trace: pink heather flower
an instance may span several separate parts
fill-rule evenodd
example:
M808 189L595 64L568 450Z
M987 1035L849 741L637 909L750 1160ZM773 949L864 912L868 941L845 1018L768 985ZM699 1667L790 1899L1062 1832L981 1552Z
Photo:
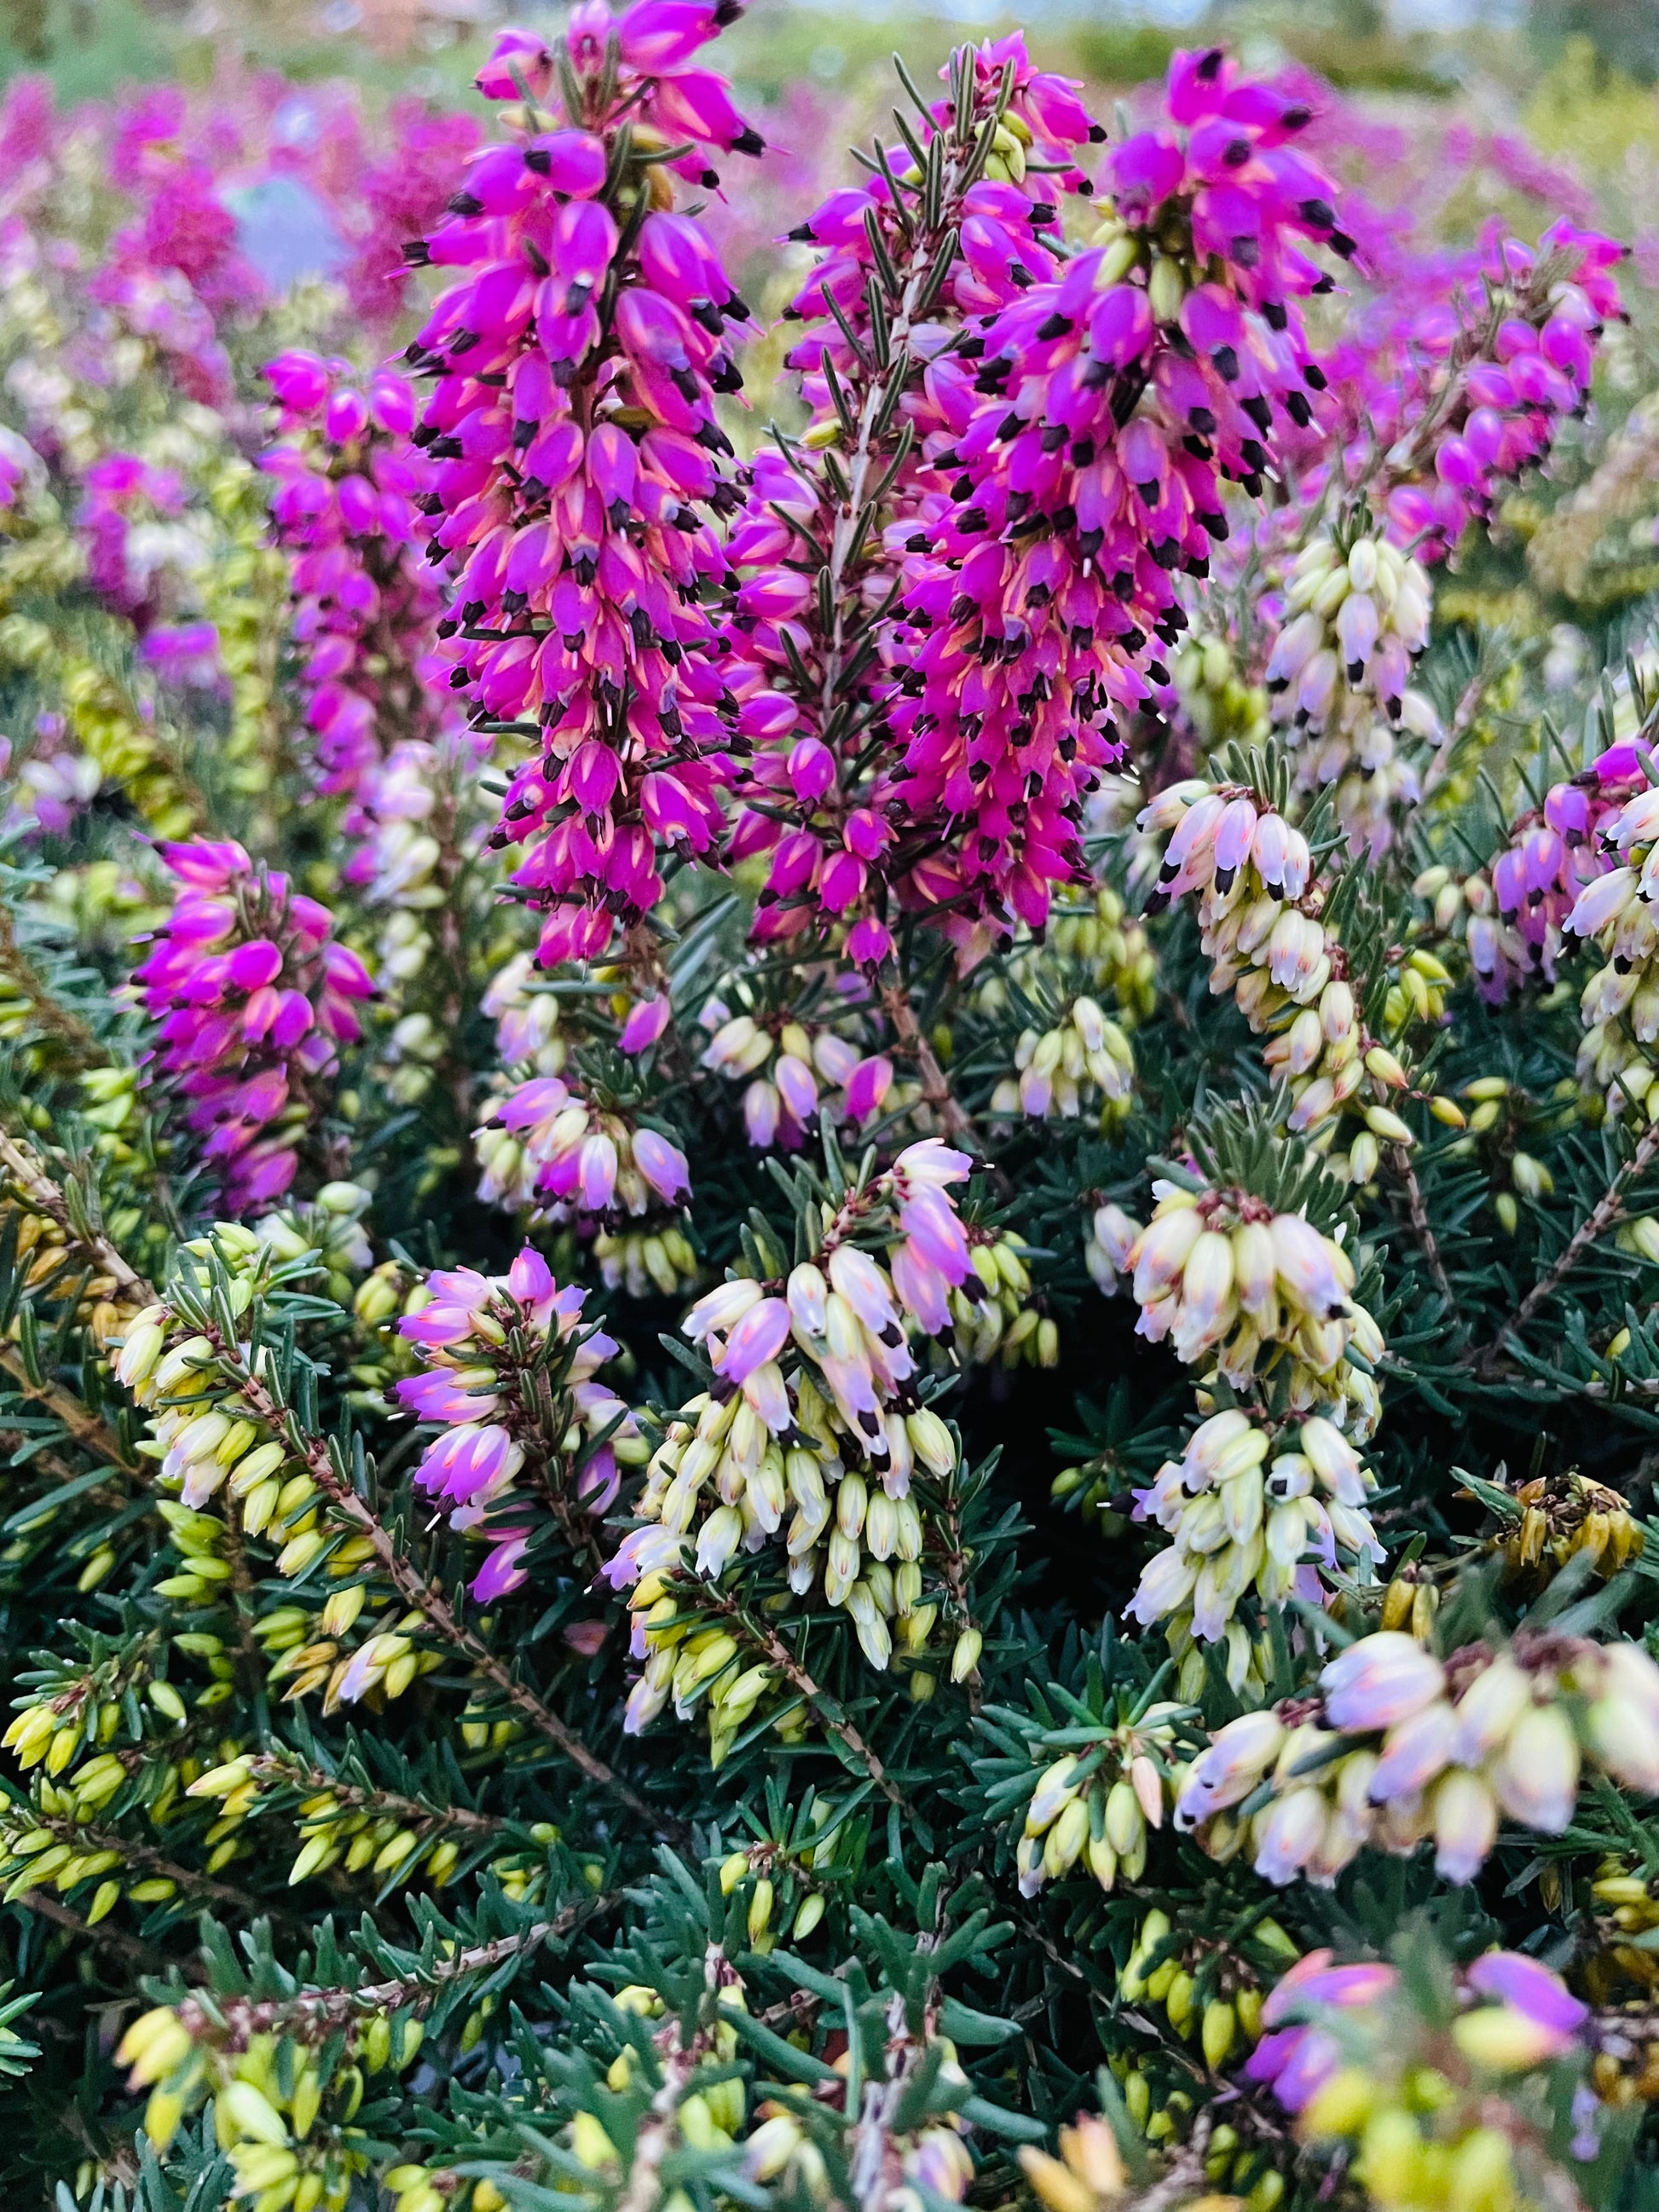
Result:
M1486 885L1480 878L1469 887L1469 952L1484 996L1497 1002L1521 981L1535 976L1553 984L1567 932L1578 927L1574 919L1582 896L1615 865L1615 830L1626 801L1647 791L1647 781L1632 745L1608 747L1581 775L1550 787L1542 810L1520 816L1487 873L1495 916L1482 913ZM1595 907L1592 902L1583 908L1594 933Z
M934 848L903 887L904 902L933 913L968 958L1018 921L1041 926L1055 883L1089 880L1079 836L1082 806L1104 769L1121 757L1127 719L1148 709L1170 679L1163 658L1187 623L1175 576L1207 574L1212 544L1227 535L1224 479L1258 490L1275 448L1314 420L1325 380L1303 334L1298 300L1327 282L1309 248L1348 249L1334 213L1336 187L1291 142L1309 113L1268 87L1238 84L1232 64L1216 53L1173 58L1167 95L1170 121L1113 149L1107 176L1125 222L1148 230L1170 219L1191 223L1194 255L1217 272L1168 306L1148 292L1144 268L1111 283L1102 246L1022 288L936 387L949 424L933 448L940 468L960 471L906 541L906 618L915 637L890 712L906 771L898 795L910 834Z
M208 622L160 624L149 629L139 643L137 654L140 662L155 669L161 684L174 689L227 690L216 626Z
M575 1503L596 1521L613 1504L621 1481L615 1446L617 1437L638 1439L631 1414L596 1376L618 1347L609 1335L582 1327L583 1291L559 1286L542 1255L526 1245L504 1277L487 1277L472 1270L435 1271L427 1278L428 1304L399 1322L399 1334L419 1347L424 1371L398 1381L398 1402L418 1419L442 1425L427 1446L415 1474L416 1485L446 1504L454 1528L479 1534L494 1547L473 1588L481 1599L504 1595L523 1582L530 1525L502 1526L493 1510L503 1498L521 1496L516 1480L532 1463L539 1484L554 1481L571 1425L590 1437L612 1432L586 1460L574 1482Z
M16 778L13 817L20 826L31 823L49 835L63 835L97 795L104 779L99 763L69 744L63 716L48 711L36 717L34 741L20 762L14 760L9 742L3 754L5 768Z
M494 1602L521 1586L527 1578L527 1570L523 1564L528 1547L527 1534L508 1534L503 1540L493 1542L488 1558L471 1583L472 1595L481 1603Z
M879 1054L860 1060L847 1079L845 1091L847 1110L851 1119L862 1123L878 1112L890 1087L894 1074L893 1062Z
M1589 2008L1571 1994L1559 1977L1534 1960L1516 1952L1493 1951L1481 1956L1465 1970L1464 1980L1477 1994L1500 2002L1522 2014L1540 2031L1540 2057L1553 2056L1571 2047L1577 2033L1589 2017Z
M948 130L956 119L941 101L922 134L947 131L944 192L936 225L917 224L879 175L834 192L790 235L819 248L819 258L790 306L804 332L787 358L817 422L833 424L832 374L856 416L870 387L871 287L881 283L876 246L903 282L942 261L943 278L926 316L907 333L909 387L875 449L872 467L892 467L884 535L870 531L842 576L840 605L820 608L815 586L819 562L800 535L830 544L837 534L841 494L813 445L758 453L750 470L748 501L727 544L738 577L730 684L741 702L738 729L753 748L740 790L751 805L734 825L732 855L772 852L752 931L763 942L844 927L844 957L860 968L878 966L895 947L887 915L891 883L908 868L899 853L904 764L892 748L867 743L892 697L894 635L889 621L878 634L870 611L889 599L915 551L929 544L951 499L956 465L947 449L972 401L973 357L984 347L978 326L1018 303L1025 286L1054 278L1060 265L1056 189L1086 190L1072 159L1082 143L1100 137L1068 81L1034 70L1018 33L971 53L969 81L975 116L988 115L1011 70L1010 112L1027 125L1042 163L1022 181L966 174ZM907 423L913 440L905 456L896 441ZM954 335L967 328L976 335L952 349Z
M349 212L344 227L355 247L354 258L340 271L355 319L373 328L392 324L404 309L413 271L400 241L423 234L439 222L453 187L457 167L473 155L480 140L479 126L471 115L458 112L433 112L423 101L407 96L392 101L385 121L393 143L381 157L360 166L354 181L362 213Z
M175 470L156 467L133 455L115 452L94 463L82 477L84 494L78 526L86 547L88 580L113 610L130 619L141 634L149 629L159 611L157 599L169 546L168 527L178 524L185 506L185 486ZM135 525L150 526L134 536Z
M490 1120L476 1133L483 1171L479 1194L487 1200L515 1208L534 1208L537 1219L562 1222L574 1216L640 1218L656 1206L676 1206L690 1195L689 1169L684 1152L655 1130L635 1127L625 1115L594 1107L555 1075L521 1083L495 1103Z
M182 885L171 915L133 979L141 1002L156 1025L151 1073L185 1102L185 1118L222 1180L221 1204L234 1215L254 1211L283 1194L293 1181L316 1086L331 1079L338 1066L338 1048L362 1036L357 1006L373 994L370 980L356 956L331 940L332 916L316 902L293 892L285 876L257 870L240 845L203 842L163 848L164 857Z
M1176 1826L1185 1831L1249 1796L1278 1755L1285 1740L1285 1729L1275 1711L1265 1711L1243 1715L1218 1730L1193 1764L1177 1799Z
M1334 1966L1328 1948L1308 1953L1294 1963L1268 1995L1262 2007L1263 2036L1243 2068L1248 2079L1271 2086L1279 2104L1291 2113L1300 2112L1343 2063L1342 2045L1332 2033L1312 2021L1281 2027L1300 2011L1316 2014L1322 2007L1362 2011L1384 2000L1397 1984L1397 1970L1383 1962L1371 1962L1346 1966Z
M418 501L428 494L432 468L406 441L414 396L405 380L382 370L362 384L343 364L295 351L269 364L266 374L281 408L280 435L260 462L274 482L270 507L277 541L293 553L294 638L302 654L301 684L321 793L348 799L347 835L361 835L388 805L376 775L399 744L427 749L455 737L459 726L447 693L448 665L434 651L443 594L417 552Z
M618 1039L618 1048L626 1054L637 1054L658 1042L667 1027L671 1016L671 1007L667 998L640 1000L630 1009Z
M634 1160L642 1176L664 1204L674 1204L689 1195L690 1188L688 1166L684 1152L653 1130L643 1127L634 1133L633 1145Z
M1325 1668L1319 1680L1325 1693L1327 1718L1334 1728L1355 1732L1393 1728L1442 1697L1446 1676L1438 1661L1407 1634L1391 1631L1376 1632L1350 1645Z
M706 517L734 498L717 465L731 447L715 422L714 394L740 387L725 328L748 317L696 218L659 206L625 227L605 195L641 190L645 172L607 173L617 131L648 122L694 149L673 166L702 182L709 149L759 151L717 78L685 63L720 28L720 12L643 0L614 21L601 4L579 7L562 35L582 108L582 125L487 149L472 164L449 219L410 250L414 259L465 272L438 300L408 357L436 382L415 436L436 466L424 507L433 519L432 557L459 568L447 630L455 634L453 682L483 723L529 723L541 744L509 783L495 843L524 848L514 881L546 916L538 954L544 965L601 954L617 919L636 918L660 896L659 849L705 853L720 829L731 701L703 594L726 575L726 562ZM533 87L551 82L551 53L534 34L506 33L478 81L489 97L514 99L514 70Z
M1409 256L1370 311L1362 311L1326 365L1346 451L1382 450L1386 513L1396 544L1415 539L1423 559L1443 557L1473 516L1488 514L1502 484L1547 458L1560 422L1581 408L1589 393L1595 345L1607 321L1625 317L1613 272L1626 249L1601 234L1563 220L1549 226L1534 250L1490 223L1471 249ZM1494 331L1489 349L1473 342L1471 331Z
M791 1314L786 1301L764 1297L750 1307L731 1328L714 1359L718 1371L732 1382L742 1384L757 1368L775 1358L791 1333Z

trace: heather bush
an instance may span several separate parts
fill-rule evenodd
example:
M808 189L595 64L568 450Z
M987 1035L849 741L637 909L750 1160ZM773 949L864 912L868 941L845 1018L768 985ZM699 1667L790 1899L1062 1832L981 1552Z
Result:
M727 0L585 0L557 33L502 33L465 115L257 77L64 112L24 80L0 109L0 1373L3 2170L12 2201L94 2212L810 2212L1042 2205L1049 2212L1565 2212L1657 2202L1659 1830L1654 1438L1659 1420L1659 649L1652 646L1652 309L1586 188L1510 134L1386 127L1302 71L1254 78L1223 50L1183 51L1108 123L1015 36L962 48L825 186L818 144L775 164L718 69Z

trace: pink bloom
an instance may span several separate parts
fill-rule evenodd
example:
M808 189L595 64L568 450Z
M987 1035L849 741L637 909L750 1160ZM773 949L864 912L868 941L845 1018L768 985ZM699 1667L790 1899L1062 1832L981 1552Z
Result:
M790 1334L791 1317L787 1304L781 1299L768 1297L750 1305L728 1332L716 1363L719 1370L730 1382L742 1383L756 1369L775 1358Z
M286 1191L295 1172L298 1128L260 1141L263 1132L283 1115L290 1097L334 1075L337 1042L354 1042L361 1030L347 1000L366 996L373 987L356 957L331 940L331 916L314 902L292 895L285 878L255 870L239 844L168 846L163 854L182 886L171 915L133 977L144 1008L158 1027L151 1074L187 1100L186 1121L203 1140L204 1157L222 1164L222 1205L231 1213L246 1213Z
M673 1204L690 1192L689 1171L684 1152L649 1127L635 1131L633 1140L634 1158L641 1173L665 1204Z
M877 1055L860 1060L847 1079L845 1095L848 1112L853 1119L861 1123L878 1111L890 1087L894 1073L893 1063L884 1055Z
M618 1040L619 1049L629 1055L639 1054L658 1041L666 1029L671 1015L670 1005L666 998L638 1000L629 1011Z
M471 1584L473 1596L481 1603L491 1603L521 1586L527 1577L527 1571L523 1563L528 1547L528 1536L516 1534L493 1544L486 1561Z

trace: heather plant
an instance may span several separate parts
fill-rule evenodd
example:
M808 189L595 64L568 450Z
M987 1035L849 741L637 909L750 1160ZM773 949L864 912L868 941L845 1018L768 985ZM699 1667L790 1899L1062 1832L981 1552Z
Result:
M1185 52L1109 122L1014 37L963 46L926 87L900 64L886 125L766 255L762 137L719 70L725 0L586 0L561 28L501 33L459 116L260 81L63 115L25 83L0 115L0 693L9 734L0 860L0 1647L12 1711L0 1753L0 2086L9 2199L69 2212L696 2212L1042 2205L1050 2212L1564 2212L1656 2201L1659 1693L1651 1486L1659 1372L1659 665L1639 575L1601 599L1601 516L1644 514L1643 295L1583 190L1512 139L1443 132L1425 196L1401 140L1301 73L1254 78L1222 49ZM249 176L288 191L291 264L261 249ZM1505 219L1462 221L1492 172Z

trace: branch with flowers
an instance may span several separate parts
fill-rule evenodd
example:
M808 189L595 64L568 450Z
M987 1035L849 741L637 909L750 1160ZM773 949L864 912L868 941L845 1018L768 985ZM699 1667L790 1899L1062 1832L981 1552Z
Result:
M1070 2212L1638 2207L1659 2163L1652 1440L1659 1427L1657 648L1644 607L1576 599L1606 473L1628 528L1659 317L1579 194L1492 136L1432 149L1474 197L1403 192L1372 118L1311 77L1184 48L1109 125L1016 34L962 46L832 177L814 116L743 113L735 0L586 0L561 25L501 31L460 114L353 101L257 77L63 112L21 81L0 101L0 1653L13 1708L0 1750L0 2090L11 2195L108 2212L623 2212L994 2204ZM311 210L335 281L288 284L237 213L258 176ZM1500 204L1510 221L1450 236L1445 207Z

